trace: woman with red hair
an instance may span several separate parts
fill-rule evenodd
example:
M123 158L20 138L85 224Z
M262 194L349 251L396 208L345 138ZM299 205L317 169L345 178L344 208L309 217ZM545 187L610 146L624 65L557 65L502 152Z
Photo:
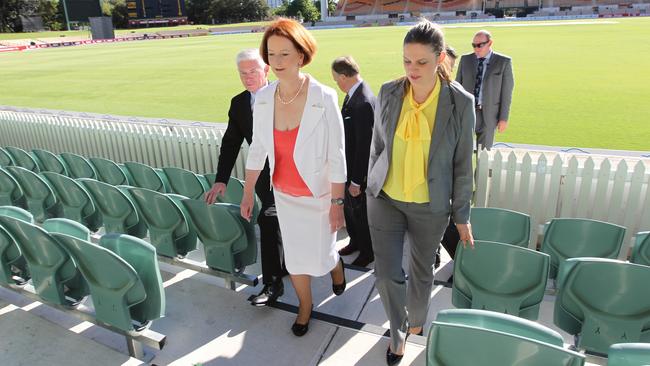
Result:
M255 183L268 157L284 250L285 263L300 302L297 318L291 329L296 336L303 336L307 331L312 308L311 276L322 276L331 273L333 293L337 295L343 294L346 285L343 264L335 248L337 230L344 226L343 202L346 173L343 124L337 101L336 91L319 83L312 76L301 72L301 68L310 63L316 51L316 42L309 32L296 21L280 18L266 28L260 48L261 57L279 79L256 92L253 116L253 137L247 161L244 194L241 204L241 215L248 220L251 216Z

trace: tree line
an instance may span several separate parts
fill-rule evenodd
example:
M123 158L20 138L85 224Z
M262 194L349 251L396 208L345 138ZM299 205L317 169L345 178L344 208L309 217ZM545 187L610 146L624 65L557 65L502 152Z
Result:
M187 19L194 24L226 24L265 20L275 16L288 16L308 22L314 22L320 20L320 1L306 0L284 0L281 6L271 10L265 0L186 0ZM0 32L23 32L23 26L20 16L29 17L40 16L45 28L54 31L65 30L66 28L63 0L0 0ZM103 15L112 17L114 28L128 28L128 12L125 0L102 0L101 4ZM334 11L336 4L333 0L328 0L328 6L330 14Z
M59 0L0 0L0 32L22 32L24 28L21 17L41 17L44 28L54 31L67 30L63 1ZM126 28L128 25L128 12L125 0L101 0L102 15L111 17L115 28Z

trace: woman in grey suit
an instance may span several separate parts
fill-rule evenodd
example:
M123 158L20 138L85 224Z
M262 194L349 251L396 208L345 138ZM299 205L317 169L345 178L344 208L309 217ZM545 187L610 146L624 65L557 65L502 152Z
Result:
M463 244L473 243L469 219L473 180L472 158L473 148L472 140L475 117L473 97L456 82L452 82L445 61L445 48L444 35L438 26L424 19L408 31L403 44L404 77L384 84L378 94L368 176L368 218L376 262L375 267L376 285L390 323L391 342L385 355L388 365L397 365L403 356L406 338L409 333L421 334L426 319L433 280L433 265L437 248L452 214ZM402 266L404 237L409 237L410 250L408 260L409 282L407 287Z

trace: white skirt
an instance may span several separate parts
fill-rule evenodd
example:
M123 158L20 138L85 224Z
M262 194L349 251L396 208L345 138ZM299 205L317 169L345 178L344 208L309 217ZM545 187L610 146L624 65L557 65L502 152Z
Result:
M286 268L290 274L299 275L323 276L332 270L338 264L339 256L335 248L336 240L336 232L331 233L329 221L330 194L320 198L310 197L296 197L274 190L275 202L281 232Z

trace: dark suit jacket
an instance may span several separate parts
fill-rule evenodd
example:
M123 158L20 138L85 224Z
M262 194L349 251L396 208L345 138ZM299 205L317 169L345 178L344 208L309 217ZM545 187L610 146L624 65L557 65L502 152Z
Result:
M351 180L357 184L365 187L366 183L374 117L374 107L376 99L370 88L364 80L357 88L342 110L342 114L345 133L345 142L347 173L348 184Z
M483 93L482 97L483 117L487 126L494 128L499 120L508 121L514 86L514 80L511 61L510 57L494 52L493 52L486 70L482 85ZM456 81L460 83L467 92L473 93L475 84L478 65L478 59L474 53L462 55L459 65L456 78Z
M253 130L253 121L252 108L250 103L251 99L251 93L246 90L232 98L228 114L229 118L227 129L222 139L215 182L227 184L237 158L244 140L250 145L252 140ZM268 160L260 175L256 184L256 192L262 202L263 206L272 205L274 201L272 192L270 188L269 165L268 167Z
M444 81L441 86L434 126L430 147L427 172L429 195L429 206L434 215L453 215L454 223L469 224L470 207L473 185L472 157L473 153L473 135L475 120L474 98L456 82L449 83ZM390 165L395 133L407 84L406 79L399 79L383 84L378 95L375 110L375 120L369 165L367 193L377 197L383 188Z

